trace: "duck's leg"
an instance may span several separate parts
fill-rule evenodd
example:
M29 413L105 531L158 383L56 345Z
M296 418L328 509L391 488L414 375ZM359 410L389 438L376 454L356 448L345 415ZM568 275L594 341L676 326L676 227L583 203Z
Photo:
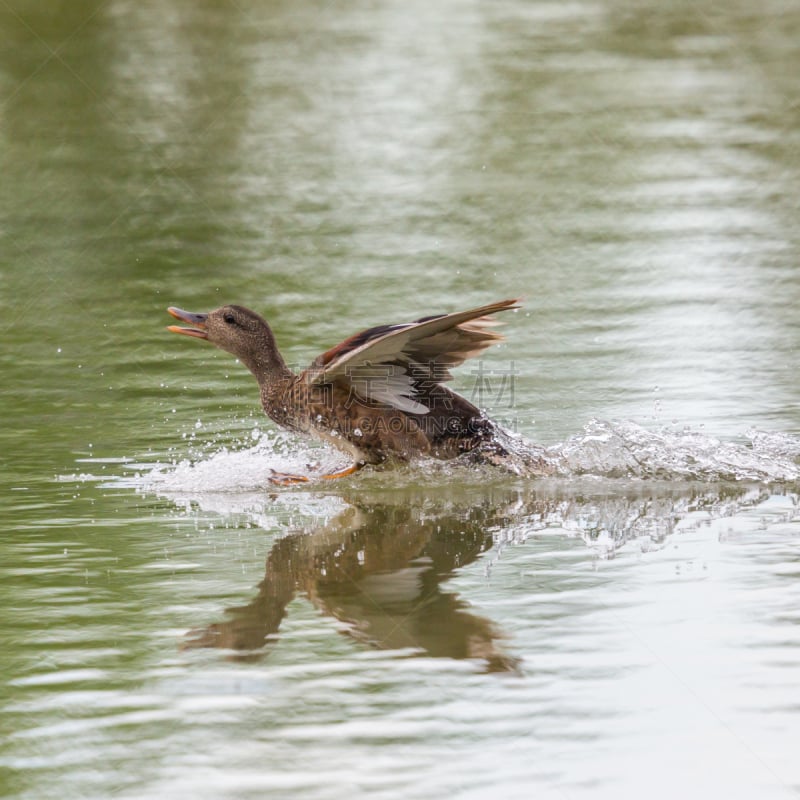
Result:
M348 476L355 473L361 469L364 465L364 461L356 461L348 467L338 471L319 476L324 479L335 479Z
M289 473L282 473L272 470L269 479L271 484L283 486L288 486L300 483L306 483L312 481L312 478L307 476ZM348 476L355 473L364 466L364 462L358 461L345 468L334 472L321 475L316 477L330 480Z

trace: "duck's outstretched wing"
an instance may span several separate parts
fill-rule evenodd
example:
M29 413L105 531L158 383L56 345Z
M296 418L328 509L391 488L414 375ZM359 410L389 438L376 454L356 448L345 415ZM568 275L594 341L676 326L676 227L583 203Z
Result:
M512 299L493 303L466 311L426 317L410 323L374 327L356 334L319 356L303 374L304 379L313 384L340 382L350 386L355 392L366 399L385 404L409 413L422 414L430 411L424 400L436 385L451 379L450 369L477 355L505 337L491 329L500 323L491 316L497 312L519 308L519 299Z

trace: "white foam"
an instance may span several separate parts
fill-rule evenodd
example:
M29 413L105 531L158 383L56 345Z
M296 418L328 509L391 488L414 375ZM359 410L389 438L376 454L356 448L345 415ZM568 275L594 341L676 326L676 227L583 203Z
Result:
M561 475L596 475L608 477L629 477L666 480L790 482L800 480L800 440L785 434L748 431L749 442L727 442L690 428L651 431L631 421L613 422L591 420L580 434L575 435L562 444L548 448L547 455Z
M185 458L139 462L119 458L120 475L111 476L106 469L110 459L81 459L82 468L96 460L100 475L85 471L59 478L67 482L98 482L102 487L125 488L170 499L181 509L195 508L224 515L243 514L261 524L269 521L277 497L282 505L301 506L312 513L335 513L344 501L336 495L357 480L361 491L376 488L391 490L428 484L430 492L438 485L463 486L524 480L542 486L541 458L549 464L555 479L573 481L580 477L663 481L676 483L733 481L766 484L800 482L800 439L784 434L749 430L741 442L725 442L693 429L663 429L654 432L630 421L612 423L592 419L582 431L561 444L543 449L520 436L502 435L498 439L510 454L499 467L460 461L444 462L425 459L402 468L389 468L381 472L369 469L352 478L332 484L314 478L343 467L347 463L343 454L284 432L260 434L253 446L211 445L208 450L189 450ZM287 488L273 485L269 478L276 472L307 475L312 482Z

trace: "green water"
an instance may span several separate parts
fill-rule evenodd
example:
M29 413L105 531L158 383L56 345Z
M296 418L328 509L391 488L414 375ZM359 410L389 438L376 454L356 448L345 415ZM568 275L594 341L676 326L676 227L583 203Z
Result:
M304 462L327 455L274 431L260 413L253 379L225 353L166 332L168 304L201 312L229 301L251 306L268 317L288 362L299 365L361 328L521 295L526 306L506 319L506 342L460 370L454 386L524 437L555 447L595 418L743 442L752 427L786 438L800 435L798 187L800 183L800 12L795 3L487 3L25 2L0 3L0 257L3 534L0 554L0 793L12 797L532 797L790 797L800 786L793 744L798 736L798 489L525 481L512 475L411 469L287 491L259 488L276 455ZM788 438L768 445L769 456L794 458Z

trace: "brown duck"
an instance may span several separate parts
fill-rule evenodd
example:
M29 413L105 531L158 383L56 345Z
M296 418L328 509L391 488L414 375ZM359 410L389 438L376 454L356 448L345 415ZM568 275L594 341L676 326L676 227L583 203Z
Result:
M498 429L478 408L443 384L452 378L450 370L504 338L492 329L498 322L490 315L519 307L519 300L504 300L466 311L424 317L413 322L378 326L359 332L317 357L311 365L298 376L285 364L268 323L254 311L237 305L226 305L208 313L190 313L174 307L167 308L170 315L192 327L168 326L169 331L204 339L236 356L254 375L259 385L262 405L267 415L281 426L305 434L313 434L351 455L354 461L350 467L320 477L331 479L351 474L366 464L377 464L390 459L406 461L423 454L446 460L467 452L490 462L506 454L496 436ZM282 484L308 481L307 476L274 474L271 481Z

